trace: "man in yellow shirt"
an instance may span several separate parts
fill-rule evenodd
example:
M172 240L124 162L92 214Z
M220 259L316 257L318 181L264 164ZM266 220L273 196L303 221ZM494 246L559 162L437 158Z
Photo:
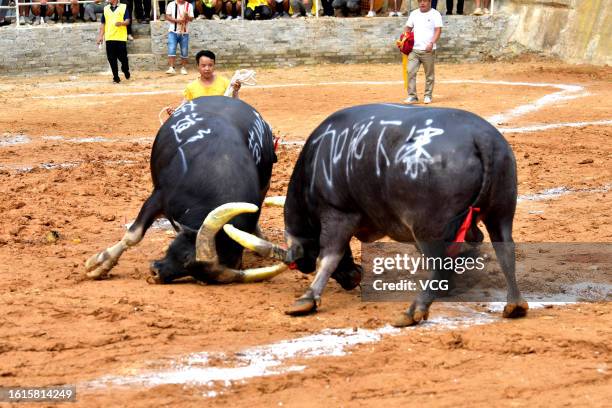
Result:
M127 27L130 22L130 16L126 4L119 4L118 0L110 0L110 4L106 6L105 5L98 36L97 43L99 46L105 39L107 57L113 76L113 83L119 83L120 79L118 73L118 59L121 63L121 69L124 74L126 79L130 79L130 74L127 50L127 42L128 36Z
M212 51L206 50L201 50L196 55L196 61L200 77L188 84L183 93L184 99L181 105L196 98L203 96L223 96L230 85L230 80L222 75L214 73L216 57ZM232 97L237 99L239 90L241 87L241 82L237 80L232 87ZM168 108L166 113L172 114L175 108Z

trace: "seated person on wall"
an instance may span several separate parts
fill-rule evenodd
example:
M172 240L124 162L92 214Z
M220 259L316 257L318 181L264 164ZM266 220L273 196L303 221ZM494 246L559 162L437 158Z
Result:
M268 0L268 4L270 8L274 11L272 18L290 18L289 11L289 0Z
M55 9L56 16L59 23L64 23L64 14L72 16L67 21L75 23L80 11L80 5L78 4L78 0L70 0L70 4L56 4Z
M388 6L389 16L390 17L400 17L403 15L400 11L401 6L402 4L402 0L389 0ZM373 0L370 1L373 3Z
M332 7L333 0L321 0L321 4L323 9L323 16L328 17L334 17L335 15L333 5Z
M198 15L197 19L206 19L210 20L212 19L219 20L220 18L219 14L221 10L222 5L221 0L196 0L196 9L199 15Z
M272 11L268 4L267 0L248 0L248 2L245 11L245 19L250 20L256 20L254 19L265 20L272 18Z
M46 25L50 20L49 18L53 15L54 7L48 5L48 0L40 0L40 5L31 5L32 13L36 16L34 22L35 25L41 24Z
M482 4L483 8L481 8L481 0L475 0L475 9L473 13L473 15L480 16L487 14L489 14L489 8L490 0L482 0Z
M26 17L29 16L30 12L30 7L29 5L21 6L22 3L31 3L31 0L24 0L19 2L20 3L19 10L19 23L25 25L26 23Z
M241 6L242 2L238 0L228 0L224 1L222 0L218 0L222 2L222 11L224 14L223 19L241 19Z
M361 6L359 0L333 0L332 6L335 10L339 10L343 17L348 17L351 13L359 17L361 13Z
M313 16L311 12L312 8L312 0L291 0L291 5L293 12L292 18L303 17L311 17Z
M97 20L96 13L103 13L105 4L104 0L94 0L94 3L85 3L84 21L89 21L96 22Z
M9 9L0 9L0 27L2 26L9 25L11 24L7 16ZM0 0L0 6L9 6L9 0ZM14 7L14 3L10 5Z

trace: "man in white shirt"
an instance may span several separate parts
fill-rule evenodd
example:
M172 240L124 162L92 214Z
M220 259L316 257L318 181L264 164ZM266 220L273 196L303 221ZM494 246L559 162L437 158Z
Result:
M175 62L177 45L180 45L181 53L181 74L187 75L187 70L186 68L189 56L188 52L189 44L188 23L193 20L194 16L193 6L185 0L177 0L169 3L166 8L166 20L168 24L168 61L169 67L166 74L175 74L175 70L174 66Z
M413 50L408 57L408 98L403 102L408 103L414 103L418 102L416 86L416 78L421 62L424 66L426 77L424 103L427 104L431 103L435 77L434 70L436 43L440 37L443 25L442 18L439 12L431 7L431 0L419 0L419 8L411 12L405 26L407 32L414 32L414 45Z

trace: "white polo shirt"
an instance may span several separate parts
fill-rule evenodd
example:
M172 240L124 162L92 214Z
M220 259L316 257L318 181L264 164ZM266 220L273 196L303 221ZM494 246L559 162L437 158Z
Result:
M416 9L411 12L405 25L413 29L414 37L414 49L422 51L426 50L427 44L431 42L434 36L435 28L443 27L443 23L441 15L436 9L431 8L428 12L424 13L419 10L421 9ZM432 49L436 49L435 43Z

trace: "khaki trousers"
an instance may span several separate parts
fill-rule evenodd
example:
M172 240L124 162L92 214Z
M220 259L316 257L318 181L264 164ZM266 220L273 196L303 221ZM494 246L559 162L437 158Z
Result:
M425 96L432 97L435 77L434 67L435 61L435 51L429 52L417 50L413 50L408 57L408 96L418 98L416 85L417 73L421 64L423 64L426 78L425 87Z

